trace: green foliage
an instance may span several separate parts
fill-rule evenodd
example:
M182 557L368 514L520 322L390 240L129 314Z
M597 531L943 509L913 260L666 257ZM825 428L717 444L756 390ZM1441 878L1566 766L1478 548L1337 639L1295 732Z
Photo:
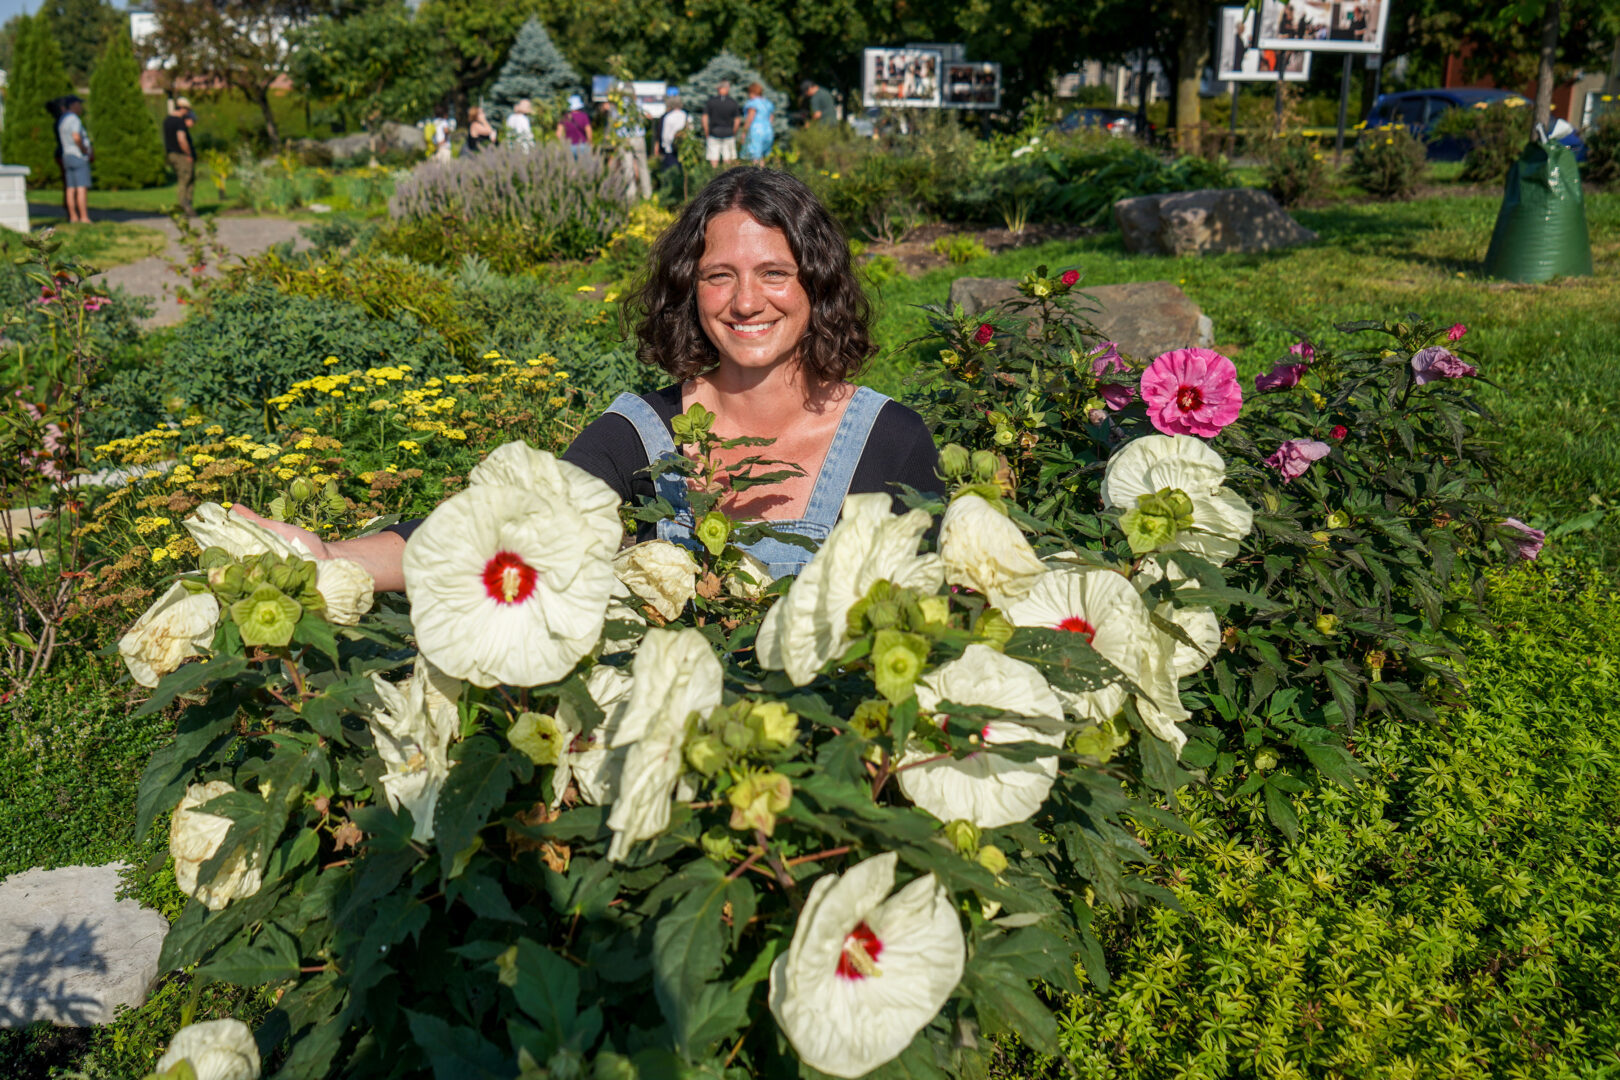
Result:
M1620 857L1607 822L1617 813L1620 615L1613 589L1594 573L1554 564L1491 575L1490 628L1465 633L1470 663L1467 703L1442 710L1433 724L1373 723L1355 742L1371 779L1353 794L1327 786L1292 798L1302 823L1298 840L1277 844L1259 794L1241 794L1242 770L1186 798L1192 836L1151 829L1152 879L1173 891L1182 910L1158 909L1148 919L1101 919L1115 990L1072 998L1062 1022L1062 1043L1086 1077L1214 1077L1238 1074L1392 1076L1597 1076L1620 1067L1614 1048L1620 1025L1608 927L1619 914L1608 868Z
M50 305L41 303L41 285L29 275L29 270L13 261L21 255L8 241L1 249L8 257L0 259L0 309L9 317L0 346L0 377L8 387L30 382L28 370L63 366L70 343L64 337ZM105 304L83 313L87 347L100 356L108 356L134 344L140 333L139 321L150 311L150 303L143 298L133 298L118 287ZM84 257L64 246L64 257Z
M91 75L87 108L87 124L94 133L96 153L96 182L99 187L113 189L150 187L166 182L167 169L161 133L148 108L139 82L141 70L135 58L128 31L121 27L106 36L106 44Z
M1589 154L1583 175L1589 182L1611 184L1620 179L1620 109L1611 104L1585 132L1584 137L1588 147Z
M81 87L91 84L97 60L112 37L121 32L127 33L127 16L107 0L48 0L37 9L48 23L61 50L67 74L72 84Z
M714 94L721 80L731 80L730 94L741 107L748 96L748 87L756 81L764 87L764 96L776 106L772 116L772 127L779 137L787 128L786 113L790 106L787 95L774 87L761 73L728 49L723 49L700 69L687 77L680 87L685 106L695 117Z
M1348 178L1379 199L1406 199L1413 195L1428 170L1426 147L1402 125L1393 125L1380 129L1365 131L1356 142L1347 171Z
M1470 145L1463 162L1462 179L1474 182L1500 182L1530 140L1534 110L1515 98L1505 102L1467 108L1451 109L1442 115L1435 128L1435 135L1467 139Z
M960 234L952 234L937 238L931 246L931 250L945 257L950 264L957 265L988 256L990 252L986 246L974 237Z
M500 75L490 89L491 119L502 120L519 99L529 98L539 107L551 103L557 112L557 99L582 90L579 75L553 43L544 25L532 16L519 31Z
M1263 149L1264 175L1267 189L1284 207L1319 199L1327 193L1328 184L1323 155L1312 141L1301 138L1285 137L1269 141Z
M417 22L410 5L401 0L386 0L380 3L363 5L295 27L287 35L296 46L289 61L289 75L302 92L344 121L344 127L375 129L387 119L415 123L452 87L451 74L439 56L436 40Z
M54 158L58 145L54 119L45 109L45 102L72 92L73 88L64 69L60 49L45 15L21 20L15 41L13 70L9 71L6 89L4 125L0 132L0 156L6 163L29 166L28 186L36 187L59 186L61 177Z

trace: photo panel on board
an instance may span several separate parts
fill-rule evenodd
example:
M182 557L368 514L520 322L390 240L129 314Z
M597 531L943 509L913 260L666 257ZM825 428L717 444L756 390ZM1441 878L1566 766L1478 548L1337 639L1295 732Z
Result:
M1311 53L1298 50L1282 50L1260 47L1257 41L1258 12L1239 7L1224 7L1221 11L1217 80L1228 82L1252 81L1263 82L1276 82L1278 63L1283 65L1283 81L1302 82L1309 78Z
M1258 46L1263 49L1287 49L1329 52L1379 54L1383 52L1389 0L1261 0Z

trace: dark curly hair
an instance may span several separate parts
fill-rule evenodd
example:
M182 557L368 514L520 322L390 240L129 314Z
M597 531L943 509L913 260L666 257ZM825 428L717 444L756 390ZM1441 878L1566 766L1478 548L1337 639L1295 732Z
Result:
M870 306L853 270L848 242L835 220L803 182L781 170L737 166L720 174L705 186L654 244L647 273L626 303L626 320L636 320L637 358L683 381L716 367L720 355L700 324L697 301L697 269L705 250L707 225L716 215L732 209L742 209L762 225L783 231L798 266L798 278L809 299L809 318L797 360L821 380L842 381L855 375L875 351L869 332Z

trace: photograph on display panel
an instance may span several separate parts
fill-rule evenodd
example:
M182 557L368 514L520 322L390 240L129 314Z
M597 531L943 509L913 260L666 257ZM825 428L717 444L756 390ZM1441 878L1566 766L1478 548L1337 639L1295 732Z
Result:
M1239 7L1226 7L1221 10L1217 79L1221 81L1277 81L1277 63L1283 63L1283 81L1306 81L1310 76L1310 53L1296 50L1262 49L1256 45L1258 13Z
M865 106L916 107L939 107L941 98L940 83L943 64L941 52L933 50L869 48L865 50L863 66L863 96Z
M942 104L947 107L971 109L996 109L1000 107L1001 69L999 63L947 62L944 67L944 77L942 85Z
M1382 53L1388 13L1388 0L1263 0L1260 11L1259 46L1264 49L1293 49L1330 52Z

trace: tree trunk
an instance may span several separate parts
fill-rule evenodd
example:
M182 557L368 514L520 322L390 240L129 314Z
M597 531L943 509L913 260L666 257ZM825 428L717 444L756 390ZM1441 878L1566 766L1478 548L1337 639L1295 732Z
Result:
M278 125L271 104L268 86L253 87L249 92L250 99L260 108L266 124L266 137L272 148L279 148L282 142Z
M1200 89L1202 70L1208 56L1209 18L1208 5L1202 0L1177 0L1176 9L1180 24L1180 33L1176 48L1175 117L1178 145L1183 153L1196 153L1201 113Z
M1609 63L1606 80L1604 93L1611 95L1620 93L1620 35L1617 35Z
M1543 18L1540 51L1540 58L1535 107L1535 122L1550 131L1552 123L1551 114L1554 83L1554 66L1556 58L1560 23L1560 0L1547 0L1547 7Z

